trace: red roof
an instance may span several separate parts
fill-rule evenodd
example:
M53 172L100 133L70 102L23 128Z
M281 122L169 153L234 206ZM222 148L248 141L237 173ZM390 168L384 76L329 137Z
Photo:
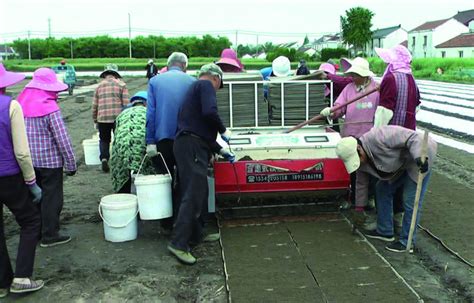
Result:
M402 42L399 44L408 48L408 40L406 40Z
M455 37L447 41L436 46L436 48L442 48L463 47L474 47L474 33L466 33Z
M430 21L423 24L411 30L410 32L427 30L431 30L436 28L444 23L450 19L444 19L442 20Z

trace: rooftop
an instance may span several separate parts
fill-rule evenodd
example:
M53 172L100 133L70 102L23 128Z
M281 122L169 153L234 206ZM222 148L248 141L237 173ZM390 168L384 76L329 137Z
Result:
M463 47L474 47L474 33L465 33L451 39L436 46L436 48L444 48Z
M474 20L474 9L472 9L473 10L459 11L455 16L454 14L453 18L467 26L468 26L469 22L473 20Z
M426 22L423 24L411 30L410 32L421 31L428 30L432 30L443 24L450 19L441 19L443 20L430 21Z
M383 38L394 32L402 27L401 26L399 23L399 25L391 27L379 29L374 30L372 34L372 38L375 39L379 38Z

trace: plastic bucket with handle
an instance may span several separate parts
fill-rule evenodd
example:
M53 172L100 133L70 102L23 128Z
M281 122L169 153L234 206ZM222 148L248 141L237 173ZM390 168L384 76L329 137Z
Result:
M170 217L173 215L172 192L172 179L171 174L167 166L161 153L157 153L161 157L168 172L168 174L158 175L140 175L139 173L144 161L146 157L143 159L139 170L134 179L134 183L138 200L138 205L140 217L143 220L156 220Z
M101 165L100 156L99 139L87 139L82 141L84 151L85 163L87 165Z
M135 240L137 237L137 216L138 212L137 197L131 194L113 194L102 197L99 206L99 213L103 221L105 240L112 242L121 242Z

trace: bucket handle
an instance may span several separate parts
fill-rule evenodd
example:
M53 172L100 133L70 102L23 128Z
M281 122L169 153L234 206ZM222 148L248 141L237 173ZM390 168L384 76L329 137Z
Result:
M117 225L115 226L111 224L105 219L102 213L101 209L101 205L99 204L98 210L99 214L102 219L104 223L111 227L116 228L123 228L127 226L129 224L135 219L139 212L138 207L137 208L135 215L134 214L128 222L127 220L127 223L123 225Z
M158 152L158 154L161 158L164 164L170 178L172 178L172 176L164 158L161 152ZM138 176L141 170L145 160L146 159L148 155L146 153L142 160L138 170L136 174L135 175L135 179ZM131 173L133 176L133 171Z

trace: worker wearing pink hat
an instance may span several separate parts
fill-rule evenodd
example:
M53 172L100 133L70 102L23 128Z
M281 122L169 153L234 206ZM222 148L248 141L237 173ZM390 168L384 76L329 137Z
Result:
M4 203L11 211L20 227L20 239L16 262L16 268L14 273L11 265L5 240L3 221L0 225L0 298L7 296L9 291L13 293L24 293L39 290L44 286L44 282L40 280L32 280L33 269L36 247L40 234L41 224L39 210L33 203L40 203L42 196L42 190L36 183L36 178L28 146L23 115L20 104L5 94L5 89L20 82L25 78L23 74L8 72L0 62L0 217Z
M242 72L244 68L244 67L238 58L236 53L233 49L227 48L222 51L221 56L221 57L215 64L219 66L223 72Z
M66 243L72 239L69 235L60 235L60 215L63 205L63 168L67 176L73 176L77 169L75 157L71 141L57 102L58 92L67 90L68 86L57 80L55 72L48 68L38 68L33 75L33 80L29 82L19 96L18 100L23 109L27 136L38 184L42 187L44 195L41 205L41 247L48 247Z

